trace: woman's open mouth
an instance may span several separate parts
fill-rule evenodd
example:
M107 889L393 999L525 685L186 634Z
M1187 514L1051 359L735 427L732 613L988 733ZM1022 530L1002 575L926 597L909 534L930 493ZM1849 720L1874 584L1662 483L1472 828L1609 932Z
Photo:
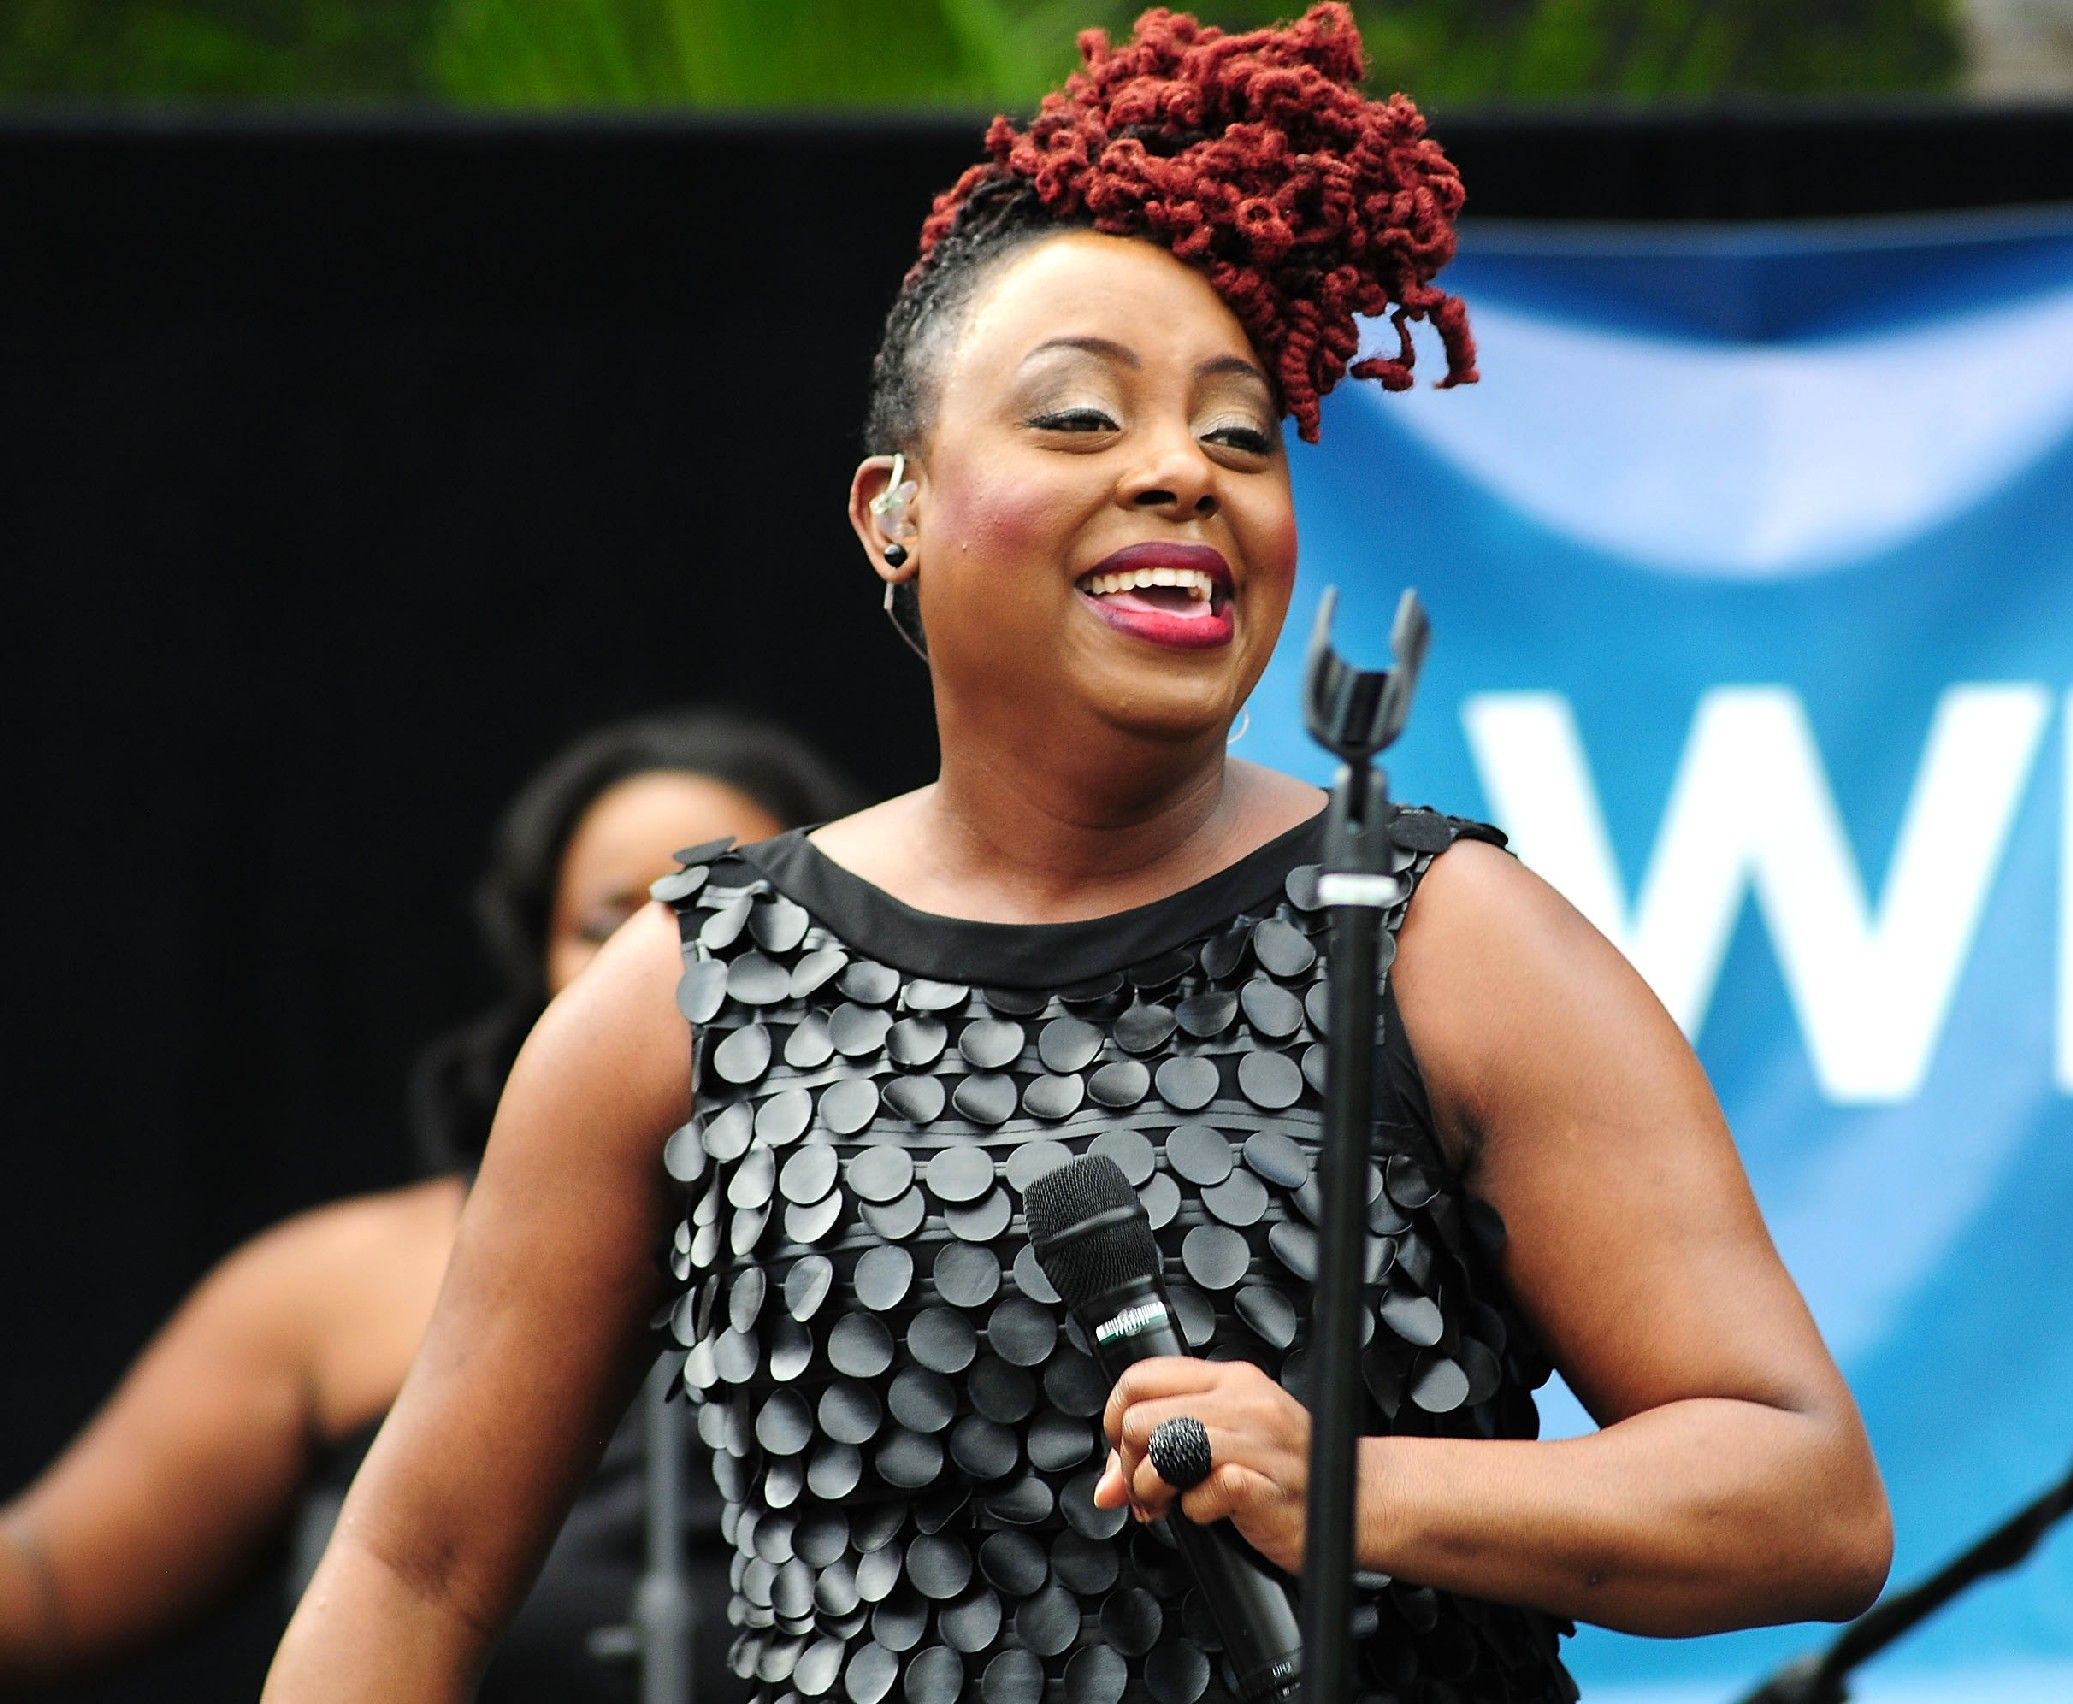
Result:
M1111 627L1155 644L1182 649L1208 649L1228 644L1234 635L1229 568L1221 554L1208 547L1182 544L1137 544L1113 553L1076 581L1076 590Z

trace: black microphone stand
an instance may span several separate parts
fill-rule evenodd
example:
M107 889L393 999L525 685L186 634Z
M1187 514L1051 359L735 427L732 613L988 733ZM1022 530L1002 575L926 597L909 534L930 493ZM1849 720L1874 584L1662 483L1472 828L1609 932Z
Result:
M692 1645L695 1615L685 1557L682 1503L682 1473L687 1447L684 1404L669 1399L676 1377L669 1356L655 1364L635 1401L642 1437L643 1568L625 1622L594 1630L586 1643L591 1655L603 1662L636 1661L641 1704L694 1704Z
M1824 1651L1792 1662L1743 1700L1741 1704L1844 1704L1849 1696L1847 1678L1854 1670L1981 1579L2011 1568L2030 1554L2051 1527L2073 1510L2073 1471L1917 1585L1884 1600L1843 1630Z
M1404 886L1391 869L1394 808L1388 801L1386 777L1372 762L1402 731L1429 639L1430 624L1413 590L1403 593L1390 636L1396 667L1386 671L1356 671L1332 651L1329 640L1337 589L1327 588L1320 603L1306 664L1305 709L1309 733L1343 762L1327 813L1318 891L1329 917L1327 1071L1320 1182L1324 1209L1310 1353L1313 1416L1302 1602L1305 1704L1347 1704L1351 1699L1351 1631L1357 1432L1362 1406L1360 1314L1365 1270L1379 950L1382 914L1402 898Z
M646 1480L645 1513L647 1567L638 1585L633 1619L641 1639L641 1704L689 1704L693 1696L691 1645L694 1614L685 1559L682 1500L682 1473L687 1445L684 1422L687 1405L671 1400L672 1370L666 1356L644 1386L642 1396Z

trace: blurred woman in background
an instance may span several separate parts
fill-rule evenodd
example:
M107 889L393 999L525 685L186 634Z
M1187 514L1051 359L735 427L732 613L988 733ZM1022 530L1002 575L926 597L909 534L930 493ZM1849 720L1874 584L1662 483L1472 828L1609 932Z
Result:
M487 1010L426 1050L413 1079L413 1122L429 1176L407 1187L321 1206L267 1230L231 1254L187 1298L90 1425L43 1475L0 1510L0 1692L102 1668L215 1604L286 1536L290 1607L322 1551L346 1488L399 1390L437 1296L459 1214L512 1058L538 1015L637 908L677 847L724 837L750 841L847 811L856 797L818 753L780 727L732 714L660 713L601 728L565 748L531 778L505 812L477 896L478 925L502 992ZM627 1623L642 1562L639 1428L620 1426L491 1668L481 1696L509 1704L634 1698L634 1670L598 1633ZM729 1587L710 1473L688 1472L687 1520L696 1604L723 1604ZM700 1703L744 1694L721 1662L725 1639L708 1624L697 1641Z

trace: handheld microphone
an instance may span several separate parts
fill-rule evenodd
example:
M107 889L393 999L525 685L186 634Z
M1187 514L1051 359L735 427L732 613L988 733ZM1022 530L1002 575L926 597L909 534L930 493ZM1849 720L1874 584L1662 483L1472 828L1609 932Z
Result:
M1025 1193L1025 1208L1037 1262L1083 1329L1096 1363L1112 1384L1133 1363L1150 1358L1189 1355L1159 1276L1161 1259L1146 1213L1122 1171L1106 1156L1088 1154L1034 1180ZM1301 1685L1300 1628L1289 1590L1227 1523L1197 1527L1176 1509L1171 1531L1204 1596L1241 1699L1277 1703L1296 1699Z

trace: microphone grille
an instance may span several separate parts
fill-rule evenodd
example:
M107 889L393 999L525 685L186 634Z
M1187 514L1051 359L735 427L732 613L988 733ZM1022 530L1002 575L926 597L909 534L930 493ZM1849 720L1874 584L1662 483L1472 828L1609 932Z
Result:
M1032 1180L1025 1194L1025 1214L1032 1238L1040 1243L1054 1239L1094 1216L1139 1204L1137 1195L1116 1163L1104 1155L1087 1154L1071 1160Z
M1158 1276L1161 1264L1158 1248L1138 1197L1121 1170L1106 1156L1087 1154L1033 1180L1024 1196L1025 1213L1039 1264L1067 1306L1077 1308L1126 1284ZM1090 1230L1080 1229L1093 1219L1125 1214Z

